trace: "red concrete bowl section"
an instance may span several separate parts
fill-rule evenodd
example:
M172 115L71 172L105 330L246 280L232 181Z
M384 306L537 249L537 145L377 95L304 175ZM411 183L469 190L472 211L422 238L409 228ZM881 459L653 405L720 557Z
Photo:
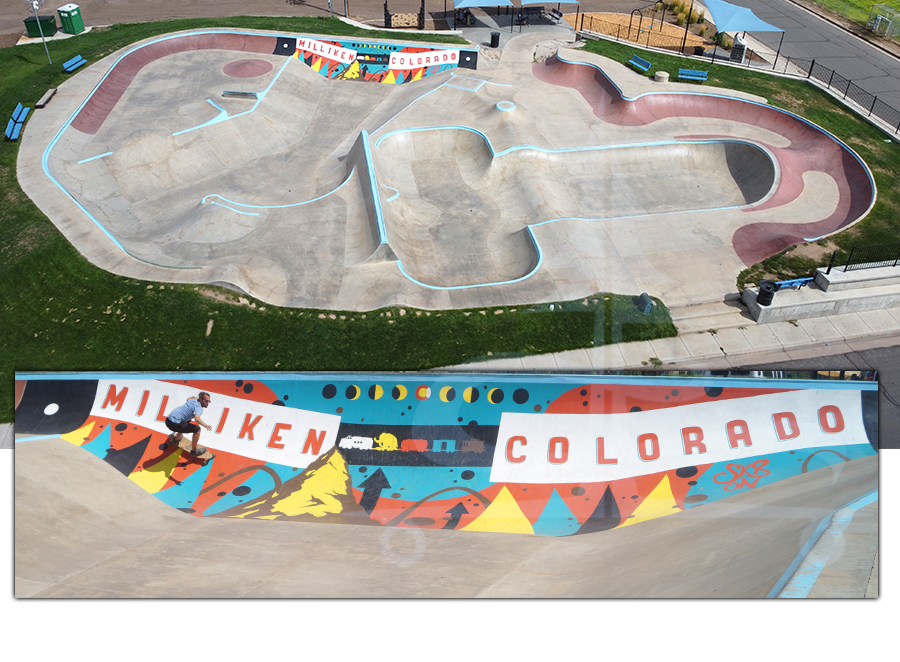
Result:
M273 66L270 62L254 59L243 59L235 61L229 63L223 67L223 73L231 77L238 78L252 78L264 75L268 73L272 70Z

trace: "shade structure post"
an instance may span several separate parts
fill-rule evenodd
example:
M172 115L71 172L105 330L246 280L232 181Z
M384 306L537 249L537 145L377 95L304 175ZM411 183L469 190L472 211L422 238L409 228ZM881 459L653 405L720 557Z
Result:
M773 65L773 72L776 68L778 59L783 42L784 36L785 33L782 31L781 39L780 40L778 49L776 53L776 57L774 62Z
M686 40L691 17L693 9L693 0L692 0L688 14L685 23L685 32L681 49L681 52L683 55L686 44Z

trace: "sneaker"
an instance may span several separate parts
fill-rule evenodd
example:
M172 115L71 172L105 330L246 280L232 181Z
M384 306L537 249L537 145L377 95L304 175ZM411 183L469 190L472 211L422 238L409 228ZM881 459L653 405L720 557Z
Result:
M192 449L190 452L192 456L200 456L207 452L207 449L202 447L197 447L196 449Z

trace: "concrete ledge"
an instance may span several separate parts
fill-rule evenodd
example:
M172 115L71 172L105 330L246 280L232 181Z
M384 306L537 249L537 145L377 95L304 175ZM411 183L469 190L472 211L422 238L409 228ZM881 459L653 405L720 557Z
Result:
M818 269L815 278L816 285L822 290L831 292L852 289L877 287L889 285L900 285L900 266L896 267L890 267L866 268L845 272L839 269L833 269L829 275L825 273L826 269L822 268Z
M754 320L761 324L836 315L889 308L900 306L900 284L865 287L864 289L833 290L826 292L813 283L806 287L798 289L784 289L776 293L770 306L760 306L757 302L758 288L744 288L742 299Z

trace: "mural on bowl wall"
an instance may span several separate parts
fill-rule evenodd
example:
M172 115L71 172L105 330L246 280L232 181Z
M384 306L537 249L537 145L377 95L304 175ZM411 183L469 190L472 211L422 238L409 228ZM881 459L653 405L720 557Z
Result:
M196 516L270 519L521 533L560 536L608 530L675 513L800 474L877 453L877 384L866 382L528 375L299 374L295 375L108 375L92 376L16 375L16 435L59 436L100 458L171 507ZM166 446L165 414L201 391L210 392L212 401L201 417L213 429L201 432L200 443L216 455L207 465L177 447Z

